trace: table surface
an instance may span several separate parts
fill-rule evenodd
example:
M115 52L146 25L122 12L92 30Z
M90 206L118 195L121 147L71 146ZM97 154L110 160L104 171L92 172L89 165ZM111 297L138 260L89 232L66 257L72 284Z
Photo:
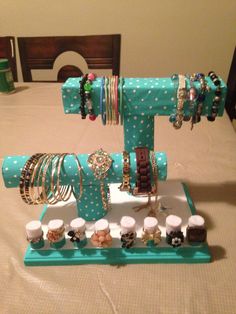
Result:
M27 245L24 226L29 220L38 219L43 206L28 206L22 202L17 189L5 189L2 177L0 181L1 195L0 219L1 223L0 266L1 276L0 287L1 313L95 313L145 313L221 313L236 313L236 292L235 288L236 272L236 234L235 230L236 214L236 135L227 115L225 114L213 123L208 122L205 117L191 132L188 122L179 130L175 130L169 122L167 117L157 117L155 129L155 151L166 151L168 158L168 180L181 180L187 184L199 214L205 217L208 230L208 243L214 260L208 264L180 264L176 265L164 264L112 266L106 265L91 265L56 267L24 267L23 258ZM94 123L88 120L82 121L79 115L64 115L61 97L61 83L18 83L16 93L9 95L0 95L0 145L1 163L6 155L30 155L36 152L66 152L89 153L101 147L110 152L121 152L123 148L123 129L119 126L111 126L103 127L99 117Z

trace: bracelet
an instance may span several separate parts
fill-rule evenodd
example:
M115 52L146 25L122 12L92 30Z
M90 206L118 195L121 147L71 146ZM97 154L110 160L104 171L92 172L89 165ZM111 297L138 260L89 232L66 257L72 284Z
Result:
M33 170L32 175L30 179L30 197L33 203L33 204L37 205L38 204L43 204L43 199L42 194L35 196L35 179L38 172L38 170L39 166L47 154L42 154L42 155L38 160Z
M209 74L208 74L216 87L215 94L215 96L213 100L213 104L211 110L211 115L207 117L208 121L212 121L211 122L215 121L215 119L218 113L219 109L219 107L221 99L221 83L218 77L215 73L216 72L210 71Z
M116 125L120 124L119 123L119 118L118 103L118 76L115 76L115 107L116 121Z
M50 179L51 192L54 197L58 203L58 201L63 201L63 200L69 192L70 188L70 186L63 186L61 187L55 184L54 181L54 177L56 173L57 175L57 169L59 162L59 161L61 154L59 154L55 157L57 158L55 163L53 164L52 162L51 180Z
M137 147L136 149L135 147L136 157L137 171L136 182L136 186L133 191L133 195L148 195L150 194L152 190L151 181L150 171L149 156L148 148L146 147Z
M104 125L106 125L106 111L104 111L104 106L103 102L104 90L105 79L103 76L101 82L100 97L100 111L102 123Z
M94 121L96 119L96 115L94 113L93 107L91 99L92 83L93 80L95 80L95 74L91 73L90 72L87 76L87 79L83 87L84 88L85 100L86 105L88 110L89 115L89 119L92 121Z
M124 151L123 152L123 181L119 188L120 191L125 191L129 192L131 191L130 178L130 156L128 152Z
M108 170L109 170L111 166L113 161L109 154L102 149L99 149L93 153L89 156L87 161L89 166L92 170L96 179L100 180L100 189L103 207L106 210L108 210L110 206L109 203L109 187L108 190L108 196L106 199L105 185L103 180L106 178Z
M80 82L80 92L81 102L80 107L81 117L82 119L86 119L85 104L85 95L84 86L87 79L87 73L86 76L85 74Z
M120 77L119 82L119 103L120 119L120 124L123 125L124 115L123 100L123 79L124 78Z
M150 156L152 169L153 181L154 185L152 187L152 195L153 193L156 197L158 194L158 168L156 160L155 152L154 151L150 151Z
M185 75L179 75L179 84L178 88L177 95L178 100L176 113L175 117L175 121L173 123L174 128L176 129L180 129L182 125L183 119L184 114L183 113L184 102L185 102L187 94L186 87Z
M33 155L29 158L29 159L25 164L23 168L21 173L19 186L20 194L20 195L24 202L28 204L32 204L29 193L29 185L31 176L33 171L32 166L36 164L38 160L43 154L38 153Z
M105 93L105 99L106 115L106 124L108 124L109 126L110 122L110 113L109 109L108 96L108 88L109 78L107 77L105 77L104 89Z
M83 180L82 173L83 173L81 164L80 163L79 159L75 153L70 154L73 156L74 156L75 162L76 162L79 174L80 186L80 191L79 196L76 196L76 194L73 187L72 185L72 191L74 196L77 201L79 201L82 196L83 192Z
M70 196L71 198L72 190L72 186L69 186L69 187L66 194L64 195L63 196L60 192L60 176L61 168L65 158L68 154L69 153L62 153L58 161L57 172L57 183L56 181L57 190L61 198L61 200L65 202L65 201L69 200Z

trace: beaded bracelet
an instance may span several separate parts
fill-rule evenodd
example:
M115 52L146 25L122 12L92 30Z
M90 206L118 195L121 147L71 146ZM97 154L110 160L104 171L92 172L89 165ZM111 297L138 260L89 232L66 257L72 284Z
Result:
M185 76L183 75L178 75L179 79L179 84L177 94L178 100L176 113L175 117L175 121L173 123L174 128L176 129L180 129L182 125L183 119L183 109L184 103L186 99L187 92L186 91L186 85Z
M87 74L85 74L80 82L80 93L79 91L81 100L80 107L81 117L82 119L86 119L85 104L86 100L85 99L85 95L84 86L87 79Z
M89 119L92 121L94 121L96 118L96 114L95 116L94 112L91 99L92 83L95 79L95 74L91 73L90 72L87 76L87 79L83 87L84 87L85 99L85 103L87 107L89 115Z
M200 83L200 93L198 94L196 99L197 103L196 110L194 115L192 118L192 124L191 129L193 128L193 124L199 123L201 121L201 117L203 105L206 95L205 95L209 88L207 84L205 79L205 75L202 73L196 73L191 77L193 81L199 81Z
M213 100L213 104L211 110L211 116L209 116L207 117L208 121L212 121L211 122L215 121L216 116L217 116L221 99L221 83L218 77L215 73L216 72L210 71L209 74L208 74L211 79L216 87L215 94L215 96Z
M193 126L195 122L196 112L197 111L196 100L197 95L196 88L194 86L193 81L194 81L192 77L190 75L190 88L188 93L189 95L190 111L192 114L190 115L188 120L187 120L185 115L184 120L185 121L188 121L190 118L191 122L191 131L193 128Z

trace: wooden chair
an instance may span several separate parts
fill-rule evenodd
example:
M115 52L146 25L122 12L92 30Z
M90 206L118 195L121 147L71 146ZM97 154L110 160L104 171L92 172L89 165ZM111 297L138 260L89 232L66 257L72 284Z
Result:
M236 46L235 48L231 64L227 82L227 88L228 88L225 106L227 112L231 120L236 119Z
M72 51L81 55L87 63L89 69L112 69L113 75L119 75L120 67L120 49L121 35L117 34L118 35L104 35L82 36L67 36L45 37L18 37L18 44L22 69L23 79L26 82L33 82L31 71L33 69L52 69L55 61L58 56L65 52ZM82 72L77 65L64 65L59 71L57 75L57 82L64 82L69 77L74 77L81 76Z
M6 36L4 37L0 37L0 58L5 58L9 60L9 62L12 72L14 81L18 81L17 72L16 62L15 45L15 38L10 36Z

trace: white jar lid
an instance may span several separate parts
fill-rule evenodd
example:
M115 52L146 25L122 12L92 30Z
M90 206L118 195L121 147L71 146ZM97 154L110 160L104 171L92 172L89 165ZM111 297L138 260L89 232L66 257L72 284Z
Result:
M95 231L108 231L109 229L109 224L107 220L105 219L101 219L96 222L95 223L94 228L95 226Z
M29 239L30 238L37 238L41 236L42 234L42 226L41 222L37 220L33 220L33 221L28 222L25 227L26 229L26 233Z
M134 232L135 230L135 228L136 222L134 218L130 216L123 216L121 219L120 223L121 227L121 232L123 233L127 233L131 231Z
M180 231L181 229L182 220L179 216L173 215L169 215L168 217L167 215L166 222L166 231L168 234L173 231Z
M86 223L84 219L82 218L77 218L73 219L70 223L70 227L75 231L84 231L86 227Z
M158 226L158 222L157 218L153 217L146 217L144 220L144 230L151 233L156 231Z
M48 224L48 229L52 231L55 230L62 228L64 224L63 220L59 219L53 219L55 220L50 220Z
M199 215L193 215L189 217L188 224L189 227L194 227L203 228L205 224L205 221L203 217Z

